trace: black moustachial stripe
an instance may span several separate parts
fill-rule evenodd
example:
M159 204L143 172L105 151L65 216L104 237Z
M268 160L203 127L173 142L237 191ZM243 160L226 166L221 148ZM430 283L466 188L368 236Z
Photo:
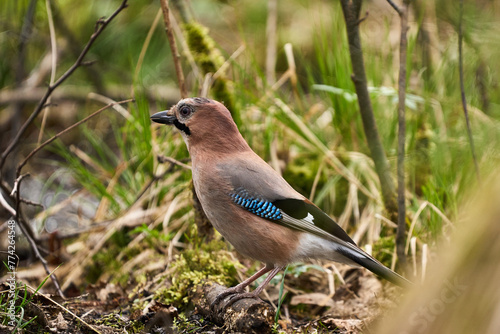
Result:
M188 128L185 124L181 123L176 119L173 123L175 127L181 131L182 131L188 135L192 134L190 132L189 126Z

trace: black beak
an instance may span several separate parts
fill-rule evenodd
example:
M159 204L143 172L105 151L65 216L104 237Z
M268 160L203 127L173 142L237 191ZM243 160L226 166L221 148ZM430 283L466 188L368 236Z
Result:
M156 113L151 116L150 117L151 120L155 122L163 124L172 125L176 119L177 118L173 115L169 115L168 112L169 111L163 111Z

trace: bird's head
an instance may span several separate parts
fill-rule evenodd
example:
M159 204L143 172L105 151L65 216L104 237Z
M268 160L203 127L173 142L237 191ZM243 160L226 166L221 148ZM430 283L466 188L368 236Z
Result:
M152 115L151 120L158 123L170 125L174 125L181 133L191 155L201 150L223 153L232 153L234 150L239 151L249 149L248 145L239 132L237 127L233 120L229 111L222 103L205 98L195 97L181 100L169 110L159 112Z

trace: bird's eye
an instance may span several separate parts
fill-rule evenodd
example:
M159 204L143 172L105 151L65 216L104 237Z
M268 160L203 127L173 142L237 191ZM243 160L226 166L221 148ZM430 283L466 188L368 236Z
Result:
M182 105L179 109L179 114L184 118L188 117L192 112L193 111L191 106L187 105Z

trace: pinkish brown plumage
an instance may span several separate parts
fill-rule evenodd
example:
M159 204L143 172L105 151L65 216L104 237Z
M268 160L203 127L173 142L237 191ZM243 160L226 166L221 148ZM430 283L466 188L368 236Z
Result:
M190 98L182 100L168 111L154 114L151 119L156 122L175 126L181 133L190 153L192 161L193 183L203 209L212 224L238 252L264 263L267 266L245 281L223 293L217 300L231 294L238 294L232 301L248 296L257 296L273 276L288 263L315 258L326 259L353 265L363 266L376 274L398 285L408 285L408 281L386 267L359 248L345 232L328 216L303 196L294 190L287 182L252 150L241 135L229 112L222 103L204 98ZM248 294L243 293L243 288L268 271L272 271L263 283L255 290Z

